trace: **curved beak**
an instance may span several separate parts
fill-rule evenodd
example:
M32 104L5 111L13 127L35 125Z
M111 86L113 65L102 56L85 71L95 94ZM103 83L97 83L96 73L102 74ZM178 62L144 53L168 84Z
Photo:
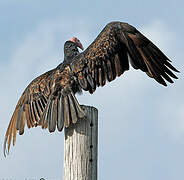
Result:
M78 43L77 41L77 45L80 49L84 50L82 43L79 41Z
M77 47L78 47L83 50L84 50L83 46L79 39L75 38L77 37L73 37L69 40L71 41L75 43L76 43Z

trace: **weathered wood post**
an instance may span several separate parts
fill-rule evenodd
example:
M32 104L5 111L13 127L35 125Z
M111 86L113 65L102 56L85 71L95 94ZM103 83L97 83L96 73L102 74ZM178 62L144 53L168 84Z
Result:
M85 111L86 112L87 118L80 120L75 124L65 129L64 151L64 180L97 180L97 157L98 129L98 111L96 108L87 106L82 106L82 107Z

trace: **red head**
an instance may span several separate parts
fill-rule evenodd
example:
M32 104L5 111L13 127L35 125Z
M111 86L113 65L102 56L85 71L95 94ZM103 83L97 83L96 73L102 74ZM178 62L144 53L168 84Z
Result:
M79 48L83 50L84 49L80 41L80 40L75 37L73 37L69 40L71 41L75 43L76 43L76 44Z

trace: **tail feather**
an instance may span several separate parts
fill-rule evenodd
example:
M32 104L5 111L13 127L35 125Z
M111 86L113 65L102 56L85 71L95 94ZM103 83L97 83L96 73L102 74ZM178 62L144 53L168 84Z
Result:
M77 121L77 114L75 104L73 101L73 99L70 93L68 96L68 98L70 107L70 111L72 123L76 123Z
M55 108L55 110L57 109L57 115L58 113L57 120L55 118L55 122L57 122L57 127L59 131L62 131L63 127L69 127L71 123L75 124L76 123L78 119L84 118L85 114L85 113L79 104L73 92L68 93L70 94L65 95L65 96L61 94L57 102L57 108Z
M63 96L59 96L58 105L58 112L57 127L58 131L62 131L64 124L64 111L63 98L64 100Z
M85 113L79 104L73 92L71 92L65 96L62 96L61 94L61 98L59 104L60 107L58 107L58 118L57 122L58 130L62 131L63 126L67 127L66 128L70 126L71 123L75 124L76 123L78 119L84 118L85 114Z
M57 115L57 109L54 109L58 107L55 106L56 102L54 102L58 99L54 99L56 100L53 100L50 104L48 116L47 119L48 117L48 126L49 132L54 132L56 127Z
M77 115L78 118L80 119L85 117L85 113L78 102L73 92L71 92L71 95L73 99L74 104L75 104Z
M57 108L58 102L57 104L58 98L56 98L53 104L52 118L52 122L53 122L52 126L53 126L52 132L55 131L57 122L58 114L58 106Z
M69 127L71 121L70 114L70 109L68 100L68 96L65 96L64 99L64 125L65 127Z

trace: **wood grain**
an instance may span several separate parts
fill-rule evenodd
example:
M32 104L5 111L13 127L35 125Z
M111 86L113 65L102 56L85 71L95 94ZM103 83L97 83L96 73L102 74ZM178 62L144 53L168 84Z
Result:
M76 124L72 124L70 127L66 128L65 129L64 152L64 180L97 180L97 159L98 137L98 111L96 108L87 106L82 106L86 114L86 118L79 120L78 120Z

